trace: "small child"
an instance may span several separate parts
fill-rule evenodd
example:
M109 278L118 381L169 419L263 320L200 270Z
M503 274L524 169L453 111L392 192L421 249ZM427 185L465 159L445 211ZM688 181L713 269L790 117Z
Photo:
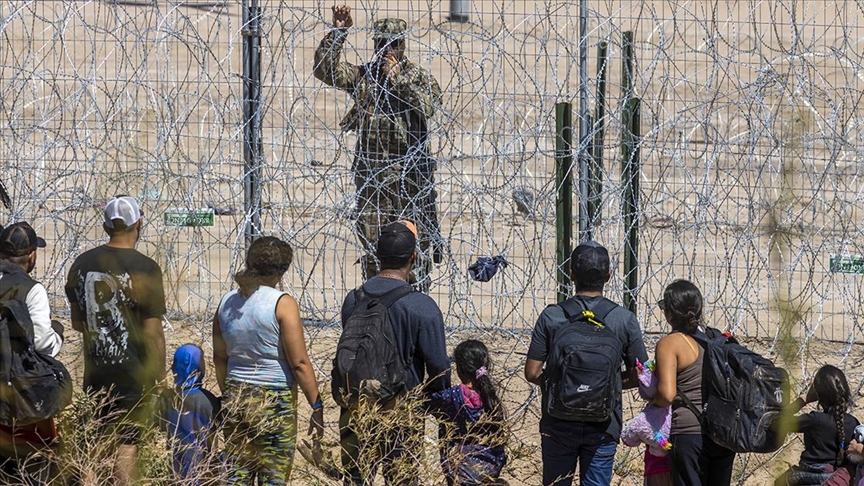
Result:
M649 403L644 409L626 424L621 433L622 442L628 446L635 447L646 443L644 477L643 486L672 486L670 459L667 454L673 445L668 441L671 427L671 407L660 408ZM654 372L654 361L649 361L643 365L637 359L636 364L639 371L639 394L644 399L649 400L657 394L657 378Z
M846 377L840 369L830 365L825 365L818 370L805 397L798 399L790 405L796 413L808 403L817 402L820 410L796 416L791 432L803 433L804 450L801 454L799 464L790 468L775 481L775 486L798 486L816 484L821 484L830 478L835 471L845 464L845 449L852 440L854 431L859 424L858 420L847 412L851 404L851 393Z
M847 450L847 458L850 463L857 465L864 465L864 451L859 447L854 448L850 447ZM858 425L853 432L853 438L849 445L851 445L853 441L859 445L864 443L864 425Z
M432 394L428 406L431 412L440 420L439 431L441 461L448 485L483 485L496 484L507 459L504 448L507 438L503 408L494 383L489 375L491 364L486 346L478 340L466 340L458 345L454 351L454 357L457 373L463 384Z
M172 367L175 379L175 388L161 394L159 408L161 429L166 432L173 454L172 467L176 478L184 480L184 484L196 484L206 482L210 465L215 463L212 453L213 440L215 429L211 424L221 408L219 401L211 392L203 388L205 369L202 349L193 344L185 344L176 350Z
M864 425L859 425L855 430L854 437L847 449L849 458L853 465L851 469L855 472L852 484L856 486L864 486Z

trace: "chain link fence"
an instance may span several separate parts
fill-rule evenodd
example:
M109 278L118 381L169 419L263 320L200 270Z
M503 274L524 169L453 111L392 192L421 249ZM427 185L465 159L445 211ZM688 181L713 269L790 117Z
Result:
M586 33L588 113L597 108L599 67L607 69L604 115L593 128L603 127L602 192L594 234L614 255L616 271L608 289L614 300L622 300L625 230L622 215L622 40L625 32L633 32L635 59L634 95L641 99L637 314L650 343L667 330L656 304L666 284L676 278L690 278L705 292L711 324L731 328L761 350L784 359L798 380L807 380L821 363L840 364L860 396L862 389L864 270L862 127L864 9L858 1L609 1L587 1ZM0 3L0 179L10 191L12 207L1 212L3 221L29 220L49 242L35 273L51 293L55 314L67 312L62 290L68 268L77 255L103 241L101 206L112 194L128 193L142 200L147 223L139 249L162 264L175 338L209 341L209 319L242 263L245 225L253 215L244 213L242 17L240 1L17 1ZM444 92L443 105L430 124L442 235L448 243L443 261L433 268L431 295L442 307L453 346L464 335L479 335L493 343L521 457L509 474L518 482L537 476L537 396L520 376L530 331L539 312L555 299L555 103L570 100L579 110L579 1L468 1L467 22L449 21L448 2L377 0L351 3L355 22L345 47L348 60L358 65L372 57L371 24L377 18L398 17L408 21L407 57L436 76ZM290 241L297 254L284 286L298 297L318 366L326 374L335 345L337 315L345 293L360 283L360 243L354 231L354 184L351 169L356 135L339 130L339 121L352 104L350 97L313 78L313 52L331 25L330 4L315 0L262 0L262 223L266 232ZM504 255L509 264L488 283L473 282L466 268L480 256ZM743 458L738 480L761 485L773 458ZM213 226L174 226L165 216L190 210L213 214ZM626 484L640 484L639 454L626 450L617 469ZM608 59L601 64L595 52L602 41L608 43ZM625 417L641 407L628 396Z

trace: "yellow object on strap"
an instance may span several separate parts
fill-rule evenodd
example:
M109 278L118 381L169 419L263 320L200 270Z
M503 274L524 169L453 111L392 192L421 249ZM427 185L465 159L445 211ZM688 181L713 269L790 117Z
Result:
M589 310L583 310L582 313L586 320L591 323L599 327L606 327L599 320L595 319L595 316L593 312Z

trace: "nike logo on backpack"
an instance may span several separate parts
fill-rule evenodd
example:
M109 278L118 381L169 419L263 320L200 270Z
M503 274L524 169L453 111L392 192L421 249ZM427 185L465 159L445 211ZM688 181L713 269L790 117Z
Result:
M591 390L591 388L589 385L583 384L581 385L580 385L576 391L577 393L581 393L586 392Z

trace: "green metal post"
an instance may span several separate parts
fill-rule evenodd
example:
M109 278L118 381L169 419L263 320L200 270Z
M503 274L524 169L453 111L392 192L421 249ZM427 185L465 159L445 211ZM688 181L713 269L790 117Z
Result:
M639 209L640 176L641 170L639 148L640 126L640 98L631 98L629 110L631 122L627 131L629 155L622 172L622 181L625 185L624 222L627 235L624 251L624 265L625 285L623 302L625 307L636 313L636 308L638 283Z
M595 107L595 113L592 124L593 140L591 146L591 162L589 170L588 208L590 233L593 239L593 228L602 224L601 206L602 202L603 172L603 154L605 130L605 110L607 77L606 70L608 43L601 40L597 54L598 71L597 76L597 95Z
M572 144L573 132L571 103L567 102L556 103L556 187L558 191L556 202L556 244L558 293L557 300L561 302L570 296L569 274L567 262L570 256L573 226L572 187Z
M633 81L634 59L633 32L625 32L623 36L622 79L624 94L622 101L621 180L624 191L624 196L622 204L622 214L626 235L626 243L624 249L624 272L625 284L623 296L623 306L636 313L636 295L638 283L638 222L639 164L638 139L640 135L640 100L633 96Z

